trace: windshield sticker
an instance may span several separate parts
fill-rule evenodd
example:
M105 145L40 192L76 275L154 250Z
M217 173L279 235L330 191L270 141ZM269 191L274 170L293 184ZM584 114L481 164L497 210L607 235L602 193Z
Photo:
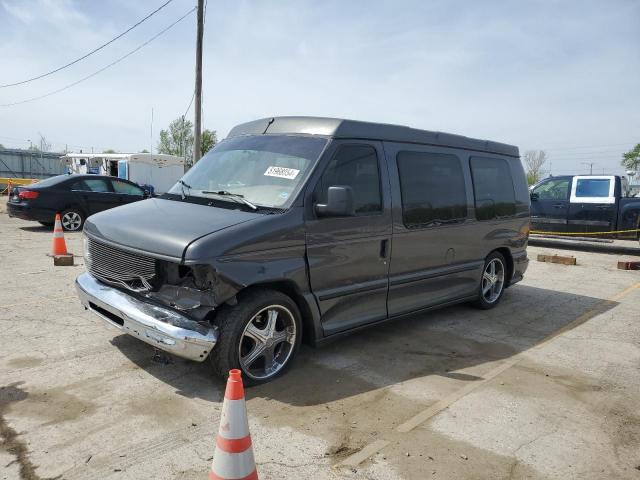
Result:
M296 178L300 171L300 170L296 169L283 167L273 166L269 166L267 170L265 171L264 175L267 176L290 179L292 180Z
M289 193L284 191L282 191L279 195L280 198L287 199L289 195Z

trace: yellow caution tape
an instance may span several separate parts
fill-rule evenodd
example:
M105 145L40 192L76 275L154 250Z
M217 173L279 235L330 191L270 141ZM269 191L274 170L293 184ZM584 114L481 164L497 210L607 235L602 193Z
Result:
M639 232L640 229L632 229L628 230L624 230L601 232L556 232L542 231L532 230L528 233L534 234L557 235L576 236L599 235L609 235L613 234L624 233Z

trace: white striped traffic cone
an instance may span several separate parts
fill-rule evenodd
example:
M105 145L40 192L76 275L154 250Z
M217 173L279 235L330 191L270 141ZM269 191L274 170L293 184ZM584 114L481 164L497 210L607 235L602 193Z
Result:
M56 213L55 217L55 221L53 234L52 251L52 256L61 255L67 255L67 251L61 220L60 214Z
M234 369L229 372L225 393L218 435L209 480L258 480L247 416L241 370Z

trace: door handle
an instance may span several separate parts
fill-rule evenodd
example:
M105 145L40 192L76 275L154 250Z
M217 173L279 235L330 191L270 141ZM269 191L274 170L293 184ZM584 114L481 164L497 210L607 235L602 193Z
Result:
M385 259L387 258L388 252L388 239L385 239L381 241L380 248L380 258Z
M601 205L596 207L599 209L604 210L609 210L610 208L610 206L606 205Z
M552 204L553 208L563 208L566 206L563 204L553 204L553 206Z

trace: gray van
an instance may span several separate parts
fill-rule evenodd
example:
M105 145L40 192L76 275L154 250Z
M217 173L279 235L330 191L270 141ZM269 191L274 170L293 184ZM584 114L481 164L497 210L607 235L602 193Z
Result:
M269 381L289 367L302 341L317 345L361 328L403 316L461 302L470 302L485 310L499 303L505 288L522 279L528 264L529 194L517 146L398 126L329 118L281 117L258 120L237 126L164 195L89 216L84 227L86 273L77 277L76 286L83 305L111 324L157 348L191 360L202 361L209 357L215 371L224 377L231 368L241 368L249 385Z

